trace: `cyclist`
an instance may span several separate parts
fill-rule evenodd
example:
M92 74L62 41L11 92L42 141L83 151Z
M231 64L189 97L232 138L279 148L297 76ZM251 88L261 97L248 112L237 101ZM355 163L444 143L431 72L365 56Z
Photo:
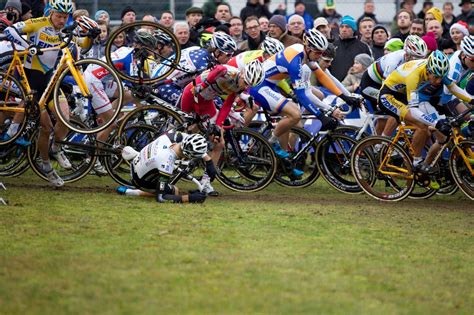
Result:
M237 50L237 45L230 35L221 32L217 32L212 35L209 43L208 48L201 48L196 46L187 48L181 51L181 57L179 63L180 69L176 69L167 76L166 84L158 84L158 93L161 98L172 105L176 105L185 86L193 80L200 73L216 65L222 64L226 64L232 56ZM162 71L168 70L167 66ZM170 83L168 80L172 80Z
M207 153L208 145L206 140L202 135L196 134L166 134L162 135L152 142L147 145L139 152L135 151L132 147L126 146L122 152L122 157L130 163L132 182L138 189L129 188L121 185L117 190L120 194L146 196L154 196L157 202L192 203L201 203L205 201L207 194L198 190L194 191L190 191L185 195L180 195L177 187L169 183L171 177L175 168L175 161L179 159L189 159L202 158L206 166L206 172L213 180L216 174L216 171L212 160Z
M211 122L215 122L216 126L220 129L228 115L238 95L250 87L255 86L261 83L264 77L264 73L262 65L258 60L254 60L245 66L244 71L239 71L237 68L226 65L219 65L211 69L204 72L196 78L196 87L190 82L184 89L181 103L181 107L184 112L191 113L195 113L199 116L209 115ZM213 141L215 142L213 150L210 155L216 164L219 159L224 145L224 141L221 129L221 135L216 137ZM206 173L204 174L202 182L205 187L206 193L215 192ZM221 96L227 96L220 110L218 112L213 100Z
M360 102L353 97L343 94L330 77L322 71L316 62L327 48L328 42L325 36L315 29L311 29L304 35L304 45L298 44L291 45L275 55L264 61L265 77L264 81L259 85L250 89L250 94L258 104L270 112L280 113L286 117L279 121L269 140L278 157L288 158L289 154L281 148L280 140L286 148L288 133L291 128L299 123L301 116L300 110L295 102L284 97L277 89L276 83L289 77L294 92L299 103L312 114L317 116L322 122L325 129L331 129L337 127L337 121L324 115L314 104L314 96L309 83L311 72L315 74L319 81L334 94L344 100L348 105L357 106Z
M368 67L367 71L363 74L360 87L362 96L369 101L375 110L377 107L377 101L380 89L384 80L399 66L404 63L413 60L421 59L426 57L428 51L427 46L423 39L416 35L410 35L405 39L403 50L394 51L376 60L372 65ZM390 123L385 124L385 121L377 120L381 123L377 123L376 133L386 136L391 136L397 125L396 119L389 118ZM385 132L384 129L385 125L387 126Z
M403 120L416 127L413 138L414 156L413 164L423 173L428 173L432 172L432 167L423 161L422 154L422 149L426 142L428 135L428 126L434 127L443 134L449 135L451 128L445 119L440 119L436 114L426 113L419 109L420 99L420 94L427 95L435 96L440 95L444 84L452 94L464 101L473 105L474 101L468 93L460 88L452 81L447 76L449 69L449 64L448 57L440 51L436 50L426 59L410 61L400 66L388 76L384 82L380 91L379 102L382 111L394 117L398 120Z
M22 46L30 48L30 54L26 57L25 64L25 71L31 88L37 92L34 96L34 100L38 102L46 88L49 82L49 78L54 71L54 67L60 54L60 50L47 51L41 54L32 54L42 48L58 46L61 42L60 32L65 27L67 19L72 12L73 7L71 0L50 0L51 14L47 17L35 18L23 22L19 22L6 29L5 32L9 39ZM38 147L44 170L50 183L54 186L59 187L64 185L64 182L58 175L52 167L49 156L50 140L50 136L54 128L54 140L57 141L64 139L67 134L68 130L63 124L59 122L53 127L51 119L48 112L49 108L41 108L40 122L41 126L38 138ZM62 167L66 169L72 167L62 151L60 146L55 143L51 146L53 155ZM91 38L86 38L81 44L82 47L89 47L92 43ZM68 108L65 98L62 102L61 107ZM27 41L20 35L25 32ZM51 101L52 95L51 95L47 102ZM32 46L27 42L32 42Z

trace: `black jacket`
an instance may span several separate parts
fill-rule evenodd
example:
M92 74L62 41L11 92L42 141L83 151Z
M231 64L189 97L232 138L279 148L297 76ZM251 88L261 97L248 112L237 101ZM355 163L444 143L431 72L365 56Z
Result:
M380 46L373 44L371 48L373 55L374 60L376 60L384 55L384 45Z
M334 42L334 44L336 47L336 55L334 59L330 68L330 72L340 81L344 79L348 72L349 68L353 65L355 56L362 53L365 53L371 56L372 54L370 48L364 43L354 37L349 39L339 39Z
M265 16L269 19L270 19L272 15L267 6L263 5L259 4L261 3L253 4L249 3L251 2L247 2L246 6L241 10L240 15L242 22L245 22L245 19L250 16L255 16L259 18L263 16Z
M379 24L375 14L371 14L367 13L364 12L358 19L357 21L357 25L359 25L360 22L363 18L368 17L374 20L375 22L375 24Z

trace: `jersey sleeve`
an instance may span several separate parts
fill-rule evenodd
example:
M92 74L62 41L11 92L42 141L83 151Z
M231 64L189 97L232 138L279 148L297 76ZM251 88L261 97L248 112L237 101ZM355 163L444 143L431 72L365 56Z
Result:
M233 93L229 95L228 95L226 99L223 104L223 105L219 111L216 121L216 125L220 126L220 128L223 124L223 123L227 117L230 112L231 108L232 110L232 105L235 99L236 95L237 94Z
M15 23L13 26L7 27L4 31L7 36L8 40L9 40L25 48L27 48L30 44L20 35L24 33L29 33L36 30L36 29L32 23L31 20L26 20L28 21Z

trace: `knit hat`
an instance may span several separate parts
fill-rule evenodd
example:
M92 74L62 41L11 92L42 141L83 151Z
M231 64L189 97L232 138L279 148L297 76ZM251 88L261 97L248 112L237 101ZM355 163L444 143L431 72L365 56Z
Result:
M384 49L386 49L390 51L391 52L397 51L403 49L404 45L403 41L399 38L392 38L385 43Z
M287 29L287 27L286 18L282 15L273 15L269 21L269 25L274 24L280 28L284 33Z
M336 9L335 1L333 0L327 0L326 2L325 9Z
M295 7L300 4L306 5L304 4L306 3L302 0L296 0L294 4Z
M357 31L357 24L355 20L352 16L347 15L343 17L342 18L340 21L340 25L346 24L347 25L355 32Z
M462 0L460 4L459 3L459 7L460 7L467 3L472 3L472 0Z
M373 39L375 31L381 29L386 33L387 37L389 37L388 31L387 30L385 26L381 25L378 25L374 26L374 27L372 31L372 35L371 38Z
M32 10L31 5L26 2L22 2L22 8L21 12L22 12L21 14L23 15L27 13Z
M103 10L98 10L95 14L94 18L97 22L102 14L106 14L109 18L110 17L109 13L107 11Z
M202 9L198 7L192 7L188 8L185 12L186 17L187 16L191 14L199 14L203 15L204 13Z
M441 23L443 22L443 15L442 11L438 8L437 7L433 7L427 11L426 14L427 14L431 13L438 22Z
M322 17L319 17L314 20L314 28L316 28L320 26L324 25L328 26L329 24L326 18Z
M365 53L363 53L355 56L354 61L360 64L366 68L367 68L374 62L373 58L369 55Z
M5 9L10 7L16 9L22 16L22 5L20 1L21 0L8 0L5 6Z
M422 38L425 42L427 46L428 50L433 51L437 50L438 46L435 36L436 35L432 32L427 32Z
M134 12L136 15L136 12L132 7L128 6L124 8L121 13L121 19L129 12Z
M455 23L450 27L450 33L452 29L456 29L458 30L466 36L469 36L468 25L463 21L459 21Z

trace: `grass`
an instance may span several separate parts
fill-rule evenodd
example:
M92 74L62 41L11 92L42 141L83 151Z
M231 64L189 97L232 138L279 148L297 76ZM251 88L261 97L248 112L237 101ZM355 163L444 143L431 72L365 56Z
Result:
M328 188L321 180L307 189L291 190L274 185L257 194L237 194L220 187L223 196L210 199L203 205L156 204L153 200L119 196L112 191L115 186L108 178L91 177L60 190L53 190L31 174L15 179L3 179L9 190L1 195L9 200L10 206L0 208L0 312L6 314L104 313L193 314L247 314L260 313L283 314L471 314L474 309L474 237L473 203L461 195L389 204L378 202L361 195L354 196L344 195Z

